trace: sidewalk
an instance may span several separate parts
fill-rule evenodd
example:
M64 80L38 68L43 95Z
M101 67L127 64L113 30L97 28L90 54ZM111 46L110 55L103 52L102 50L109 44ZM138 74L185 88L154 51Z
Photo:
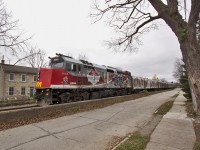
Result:
M146 150L192 150L196 139L195 133L193 128L192 119L188 118L185 110L185 106L184 105L186 100L184 96L182 90L179 95L176 99L171 110L165 115L164 114L163 118L154 131L151 136L150 142L147 145Z

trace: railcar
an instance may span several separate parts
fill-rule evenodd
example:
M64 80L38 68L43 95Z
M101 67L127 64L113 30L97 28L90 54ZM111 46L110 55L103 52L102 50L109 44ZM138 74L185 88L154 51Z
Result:
M35 97L40 105L46 104L61 103L77 101L107 97L112 96L124 95L132 93L132 80L131 73L127 71L123 71L119 69L107 66L99 65L83 60L76 60L71 57L60 54L56 54L56 57L50 58L50 68L41 68L38 73L38 76L36 84L36 92Z
M146 78L139 77L133 76L132 75L133 85L133 91L131 92L136 93L142 90L146 90L150 91L154 90L165 89L174 88L174 85L170 83L158 81L153 80Z

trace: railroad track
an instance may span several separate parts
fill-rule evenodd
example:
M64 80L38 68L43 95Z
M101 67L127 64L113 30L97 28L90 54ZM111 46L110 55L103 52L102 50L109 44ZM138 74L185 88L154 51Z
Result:
M30 105L26 105L12 106L4 107L0 107L0 112L9 111L15 110L19 110L28 108L39 107L37 104L34 104Z

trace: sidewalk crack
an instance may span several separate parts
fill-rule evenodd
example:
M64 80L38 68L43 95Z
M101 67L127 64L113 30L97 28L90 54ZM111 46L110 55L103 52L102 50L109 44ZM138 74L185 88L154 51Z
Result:
M52 133L39 126L35 125L37 124L32 124L33 126L38 128L45 132L49 135L52 135L54 138L59 139L59 138Z
M157 142L152 141L150 140L149 144L151 142L157 144L158 144L172 148L174 148L178 150L182 150L183 148L172 147L172 146L165 144Z

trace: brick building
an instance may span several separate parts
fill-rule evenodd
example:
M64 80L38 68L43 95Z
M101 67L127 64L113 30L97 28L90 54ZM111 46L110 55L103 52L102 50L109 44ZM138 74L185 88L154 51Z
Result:
M33 97L35 90L35 84L37 76L38 69L36 68L27 67L21 66L11 65L5 64L3 60L2 60L0 64L0 100L7 99L18 99L26 97Z

